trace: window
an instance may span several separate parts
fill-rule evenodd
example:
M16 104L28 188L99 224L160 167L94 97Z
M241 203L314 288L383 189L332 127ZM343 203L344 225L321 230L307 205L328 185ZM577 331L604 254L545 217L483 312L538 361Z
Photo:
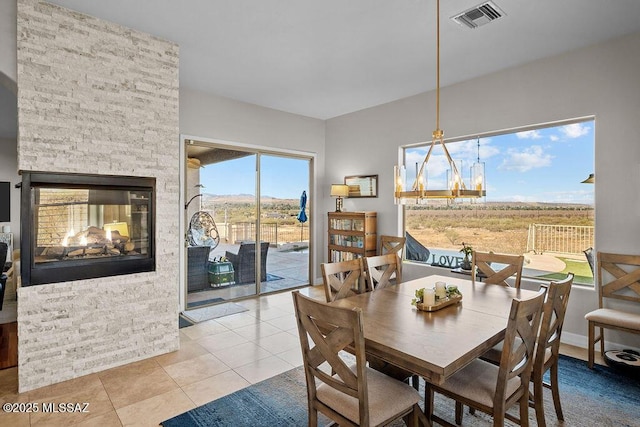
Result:
M447 147L467 183L471 165L479 157L485 164L487 192L486 201L459 201L449 204L445 201L429 200L426 204L405 205L405 230L409 239L413 238L425 248L408 257L417 261L448 268L456 268L462 260L462 243L481 251L525 255L524 276L546 279L559 279L571 270L576 276L575 283L593 284L593 275L583 251L593 246L594 232L594 184L582 183L594 170L594 120L569 122L499 134L482 135L475 139L447 142ZM429 162L429 182L444 184L446 177L446 161L440 149L436 148ZM415 178L414 164L422 161L429 146L425 145L406 147L404 153L408 183Z

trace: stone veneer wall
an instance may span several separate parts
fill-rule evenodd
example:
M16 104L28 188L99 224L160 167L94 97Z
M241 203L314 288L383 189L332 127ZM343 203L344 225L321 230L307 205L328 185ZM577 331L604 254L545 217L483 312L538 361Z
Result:
M179 173L178 48L176 44L37 0L18 0L17 22L18 98L18 166L20 170L142 176L156 178L156 241L156 271L152 272L20 288L18 293L19 357L19 388L21 392L176 350L179 345L177 318L178 314L179 214Z

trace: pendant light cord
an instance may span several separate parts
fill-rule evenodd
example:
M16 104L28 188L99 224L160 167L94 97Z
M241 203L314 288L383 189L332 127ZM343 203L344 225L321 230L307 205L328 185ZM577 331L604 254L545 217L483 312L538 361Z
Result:
M436 51L436 62L437 66L436 75L436 133L440 130L439 122L440 114L440 1L436 0L437 4L437 24L436 28L437 32L436 43L437 48Z

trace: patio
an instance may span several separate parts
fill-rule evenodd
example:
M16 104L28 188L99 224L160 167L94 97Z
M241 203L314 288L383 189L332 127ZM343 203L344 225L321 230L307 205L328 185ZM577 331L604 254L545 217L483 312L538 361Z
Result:
M278 247L270 246L267 253L266 266L267 280L260 283L260 293L266 293L308 285L309 281L308 276L309 265L308 242L303 242L285 244ZM187 293L187 308L195 308L248 296L255 295L255 283L250 283L226 285L205 290ZM209 261L223 257L227 251L234 253L238 252L240 245L221 242L209 255Z

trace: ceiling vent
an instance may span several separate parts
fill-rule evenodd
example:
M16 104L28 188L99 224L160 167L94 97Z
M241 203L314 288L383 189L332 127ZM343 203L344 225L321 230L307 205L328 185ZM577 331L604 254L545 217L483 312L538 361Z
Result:
M457 23L473 29L493 21L505 15L505 13L492 2L488 1L474 7L452 17L451 19Z

